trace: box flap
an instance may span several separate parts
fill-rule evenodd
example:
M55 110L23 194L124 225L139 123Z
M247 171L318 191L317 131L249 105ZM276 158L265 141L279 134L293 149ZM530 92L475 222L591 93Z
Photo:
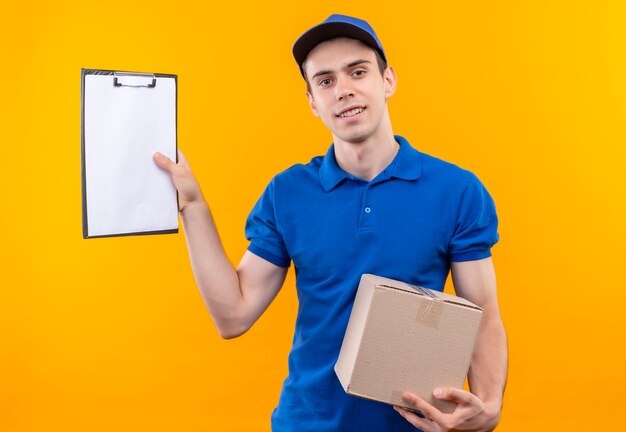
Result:
M410 293L432 298L432 299L441 301L463 307L466 307L482 311L482 308L481 308L470 301L464 298L433 290L416 285L414 285L375 275L367 274L368 279L372 281L377 286L401 290Z

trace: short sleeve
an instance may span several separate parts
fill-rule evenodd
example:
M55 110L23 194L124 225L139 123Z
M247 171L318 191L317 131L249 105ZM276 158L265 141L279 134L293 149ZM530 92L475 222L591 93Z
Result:
M498 221L494 201L480 181L474 174L469 173L459 204L457 221L454 234L449 244L449 257L451 262L471 261L491 257L491 247L499 240L498 227Z
M288 268L291 260L286 249L283 236L280 232L276 222L275 201L275 185L274 180L272 180L251 211L247 219L245 230L246 237L250 242L248 250L258 256L278 266Z

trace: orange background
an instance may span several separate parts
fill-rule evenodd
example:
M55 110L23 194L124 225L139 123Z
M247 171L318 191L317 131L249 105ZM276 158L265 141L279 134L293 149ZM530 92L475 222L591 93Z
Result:
M245 217L273 174L326 151L332 137L308 109L303 83L291 56L291 45L302 32L335 11L364 17L375 27L398 74L398 93L389 101L394 129L419 149L475 171L494 196L501 221L501 241L494 249L501 307L510 342L510 374L500 431L616 430L626 380L623 342L626 295L623 287L625 127L626 101L626 9L622 1L479 1L437 2L323 1L296 6L294 2L225 2L217 4L182 1L74 2L63 0L4 4L0 18L2 125L0 283L0 430L10 432L41 431L267 431L285 373L296 309L293 273L274 303L250 332L235 341L220 340L193 282L183 234L86 240L81 237L80 143L80 67L179 74L179 145L189 159L213 211L228 255L236 264L247 245L243 235Z

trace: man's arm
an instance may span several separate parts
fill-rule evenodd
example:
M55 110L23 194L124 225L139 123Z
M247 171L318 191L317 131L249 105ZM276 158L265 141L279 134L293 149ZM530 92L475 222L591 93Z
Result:
M502 399L506 384L508 365L508 354L506 333L501 318L497 295L495 271L491 257L482 260L452 263L452 276L456 294L471 301L477 305L483 308L484 312L468 376L471 392L500 414L502 404Z
M287 269L275 265L247 251L236 269L232 266L225 253L207 203L185 157L179 149L177 163L159 153L155 154L154 159L157 165L169 173L178 191L179 209L183 223L190 260L195 279L205 304L221 336L225 338L234 338L246 332L267 308L283 285Z
M396 406L396 410L412 424L426 432L435 431L490 431L495 428L499 420L502 407L502 398L506 382L508 359L506 336L500 314L497 297L494 266L490 257L482 260L452 263L452 276L456 294L469 300L483 308L484 312L468 377L472 393L450 387L434 389L434 397L457 402L457 407L453 413L449 414L442 413L430 404L412 393L405 393L405 400L415 405L427 418L421 418L410 412Z

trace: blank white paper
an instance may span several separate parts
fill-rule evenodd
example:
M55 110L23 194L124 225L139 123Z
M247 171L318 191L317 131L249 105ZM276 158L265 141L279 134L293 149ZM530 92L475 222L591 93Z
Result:
M156 87L114 87L114 75L87 75L85 77L84 92L84 146L87 226L89 237L171 230L178 229L178 216L176 190L168 174L157 167L153 160L154 151L158 151L176 161L176 83L174 77L157 77Z

